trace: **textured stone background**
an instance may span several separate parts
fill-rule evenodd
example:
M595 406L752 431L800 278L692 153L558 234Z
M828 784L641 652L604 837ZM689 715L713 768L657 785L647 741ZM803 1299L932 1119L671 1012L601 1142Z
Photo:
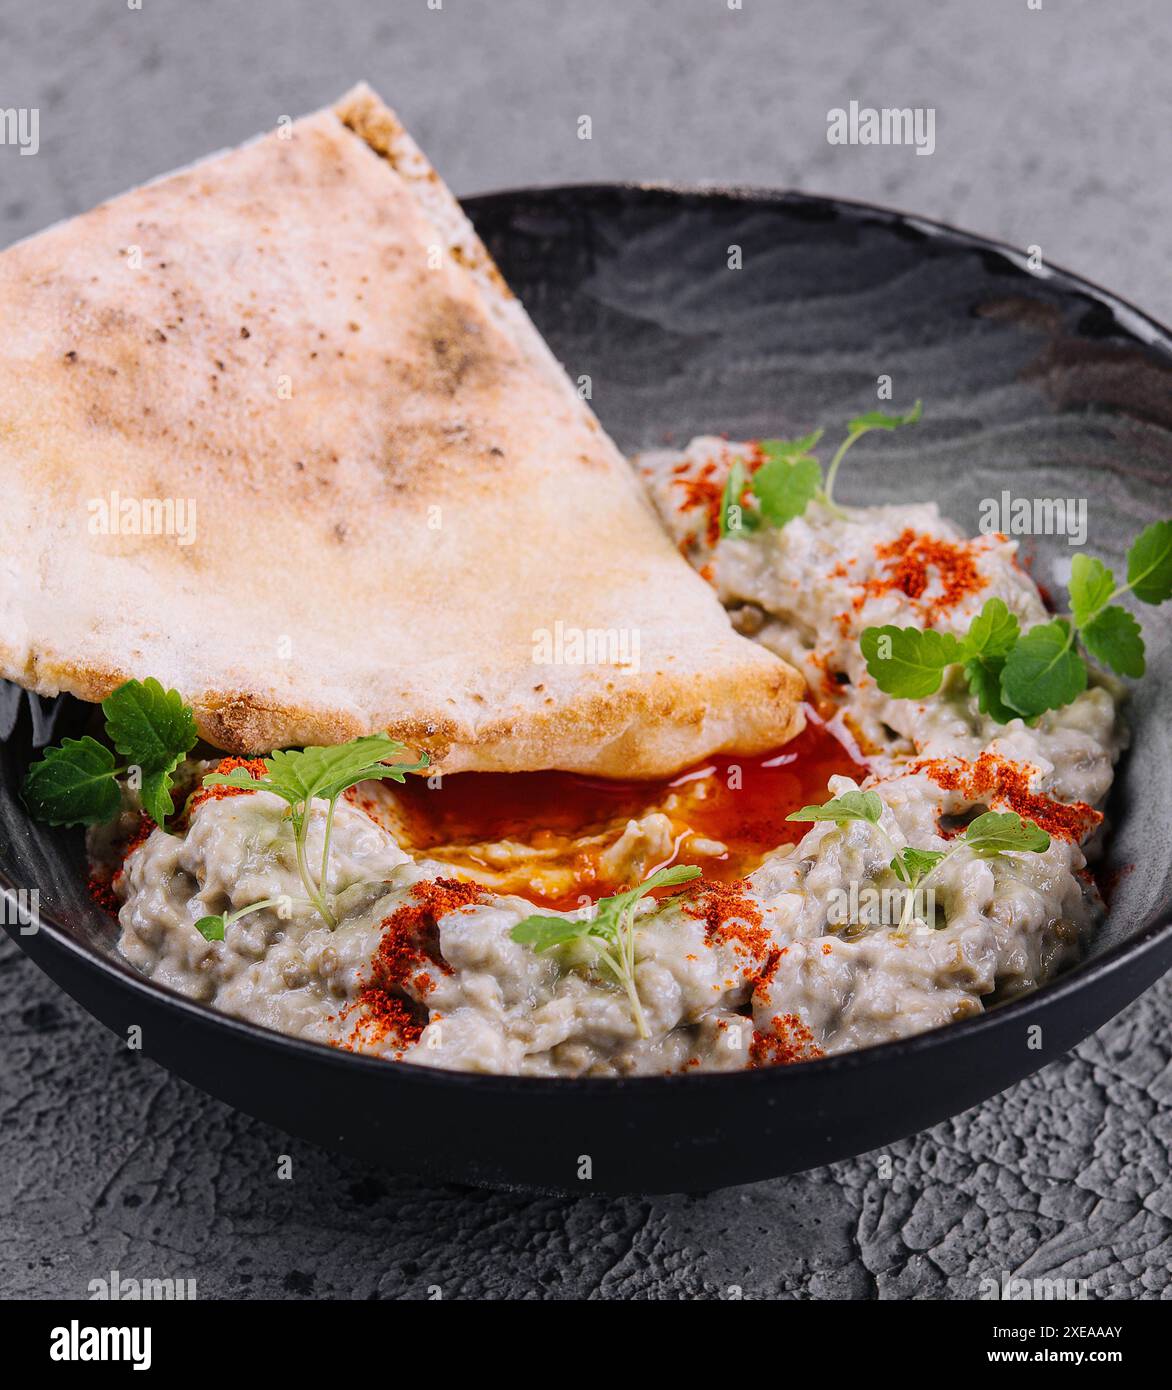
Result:
M419 0L231 4L214 0L57 0L6 4L0 10L0 105L41 107L41 155L26 159L0 147L0 244L320 103L365 76L396 106L459 194L528 183L638 178L776 184L891 203L1020 244L1038 243L1050 261L1076 269L1172 321L1172 288L1166 265L1172 118L1172 23L1165 0L1045 0L1037 13L1022 0L904 0L898 7L854 0L747 0L733 13L725 0L446 0L438 13ZM636 1200L531 1198L425 1186L324 1154L230 1111L124 1050L0 938L0 1292L9 1296L84 1296L88 1281L115 1268L130 1277L197 1277L201 1297L423 1297L437 1283L448 1297L719 1297L736 1284L750 1297L966 1297L986 1275L1088 1279L1092 1297L1171 1297L1172 980L1165 981L1067 1059L976 1110L889 1151L857 1159L804 1175L701 1197ZM827 146L826 111L853 98L870 105L935 105L937 153ZM294 1181L276 1181L279 1153L293 1155ZM592 115L594 140L576 140L575 119Z

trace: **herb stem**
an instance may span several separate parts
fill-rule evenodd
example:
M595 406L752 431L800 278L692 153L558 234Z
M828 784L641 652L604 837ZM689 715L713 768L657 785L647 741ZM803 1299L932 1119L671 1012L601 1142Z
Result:
M632 1016L640 1039L647 1039L650 1035L644 1011L638 993L633 972L633 961L628 965L625 941L621 940L617 943L619 952L619 959L615 959L610 952L603 947L598 947L599 958L605 963L617 981L625 990L631 1009Z
M857 431L848 434L834 455L828 468L825 482L822 489L822 499L825 505L836 513L840 518L845 517L845 513L833 502L833 491L837 473L842 461L850 447L865 431Z
M224 922L226 927L250 914L269 907L279 906L282 900L279 896L261 900L224 915Z
M337 802L347 789L363 781L388 778L402 782L407 772L418 771L429 765L426 753L414 764L389 764L387 760L404 752L404 746L384 734L362 736L340 745L310 746L300 750L278 750L263 760L264 774L238 767L204 777L204 786L224 785L251 791L266 791L285 801L292 826L298 871L310 901L331 930L338 924L329 907L329 859ZM308 864L307 839L316 799L325 802L320 878L316 882Z
M896 935L906 936L913 920L913 911L915 892L923 888L938 871L957 851L965 842L961 839L949 850L925 873L909 886L900 922L896 929Z
M1083 626L1087 626L1096 617L1109 605L1115 600L1132 589L1134 584L1145 578L1147 574L1140 574L1133 580L1116 587L1103 603L1098 607ZM1072 616L1071 623L1075 622Z
M328 892L328 866L330 845L335 811L338 797L330 797L325 823L323 839L323 847L320 880L320 886L323 893Z
M900 936L906 936L910 930L914 917L915 894L927 881L928 875L924 875L908 885L907 891L900 919L896 929L896 934Z
M649 1032L641 1001L637 990L635 978L635 920L636 904L632 903L624 915L623 931L622 936L627 951L627 973L628 989L637 1028L641 1038L648 1038Z
M282 896L278 896L257 901L234 911L204 916L195 923L196 930L209 942L216 942L225 940L227 927L251 914L270 907L280 907L284 901L292 901Z
M309 869L306 852L306 840L311 811L310 805L306 805L299 815L294 816L294 837L297 866L304 886L312 901L328 927L334 929L338 923L327 906L322 888L315 883Z
M626 992L633 1022L641 1039L649 1039L650 1033L635 979L636 960L635 917L639 901L652 890L693 880L702 876L697 866L676 865L657 870L635 888L598 900L592 917L566 918L559 916L531 915L515 925L510 933L512 940L532 947L539 952L585 937L589 938L594 950L591 968L601 962Z
M825 490L820 489L816 495L821 504L838 519L846 521L850 519L848 514L842 507L835 503Z

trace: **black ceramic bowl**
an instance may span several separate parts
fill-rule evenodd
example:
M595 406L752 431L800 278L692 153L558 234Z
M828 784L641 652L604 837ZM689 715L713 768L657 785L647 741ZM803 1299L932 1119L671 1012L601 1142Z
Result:
M844 473L839 494L848 501L937 499L945 513L975 533L981 498L1013 494L1088 499L1090 551L1119 567L1128 542L1148 522L1168 512L1172 459L1172 338L1138 311L1064 272L1031 273L1019 253L936 225L869 207L789 194L602 186L504 193L472 200L468 209L501 267L573 377L590 376L594 409L626 451L718 431L738 437L797 433L874 407L878 375L892 376L895 408L922 396L926 415L917 429L869 441ZM1150 985L1172 963L1171 846L1164 806L1170 781L1169 712L1172 695L1167 618L1144 612L1151 667L1132 704L1133 747L1116 783L1107 874L1117 874L1109 918L1084 963L1033 995L942 1030L832 1059L742 1074L566 1081L470 1076L352 1056L238 1023L151 985L115 958L113 924L90 904L82 884L81 836L32 825L14 793L34 743L46 741L45 710L14 698L0 761L0 874L9 888L39 888L43 926L34 936L8 930L60 985L117 1032L139 1024L146 1053L203 1089L294 1134L428 1177L549 1189L644 1192L706 1189L801 1169L888 1143L974 1105L1065 1052ZM1071 551L1062 536L1031 541L1035 574L1043 584L1061 583ZM51 712L57 736L85 712L67 700ZM734 245L744 268L728 269Z

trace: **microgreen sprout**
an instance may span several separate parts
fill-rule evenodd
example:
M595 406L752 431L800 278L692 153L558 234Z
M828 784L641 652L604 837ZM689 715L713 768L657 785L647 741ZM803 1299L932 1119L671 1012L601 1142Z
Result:
M864 821L875 826L894 852L888 868L907 889L897 933L905 936L914 918L915 894L937 873L941 865L964 848L977 857L988 858L1007 852L1044 852L1050 845L1050 836L1032 821L1023 820L1016 812L986 812L973 819L959 838L946 850L924 850L909 846L896 850L880 821L884 804L875 792L849 791L819 806L808 805L786 817L792 821L832 821L840 825L855 821Z
M636 953L635 915L639 901L653 889L687 882L700 876L701 870L694 866L676 865L654 873L636 888L598 900L592 917L579 919L547 915L531 915L515 925L510 934L513 940L541 952L578 940L589 939L598 959L626 992L638 1036L645 1039L649 1032L635 977Z
M944 632L889 626L866 628L859 641L868 671L881 691L899 698L922 699L938 691L948 668L960 663L979 709L1000 724L1018 718L1029 720L1070 703L1088 687L1088 666L1075 641L1078 637L1086 651L1120 676L1140 677L1145 671L1145 648L1138 621L1130 612L1112 601L1128 592L1147 604L1159 605L1172 596L1172 519L1154 523L1142 532L1128 551L1128 582L1118 585L1111 571L1098 560L1079 554L1073 561L1070 585L1071 614L1036 625L1023 633L1017 617L998 596L987 600L963 637Z
M426 753L415 763L386 763L385 759L394 758L407 751L403 745L384 734L362 736L342 745L278 751L263 759L265 773L255 777L249 768L237 767L226 773L214 773L204 777L204 786L222 785L254 791L268 791L284 800L290 808L297 868L308 897L328 926L337 925L328 901L328 874L330 841L337 802L347 789L365 780L388 779L403 783L406 773L420 771L429 764ZM314 798L327 801L320 876L315 880L308 863L306 843Z

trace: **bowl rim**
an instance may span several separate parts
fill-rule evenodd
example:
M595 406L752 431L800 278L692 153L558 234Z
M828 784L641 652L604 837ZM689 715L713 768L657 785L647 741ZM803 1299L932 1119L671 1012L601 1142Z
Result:
M520 1089L531 1095L578 1093L605 1096L675 1087L704 1090L758 1087L808 1082L914 1055L938 1052L953 1040L976 1039L1029 1017L1108 978L1172 938L1172 899L1157 906L1139 929L1097 957L1079 962L1036 989L972 1016L904 1037L802 1062L799 1066L773 1066L725 1072L696 1071L621 1077L544 1077L458 1071L348 1051L253 1024L171 990L134 970L130 964L87 945L49 914L39 914L37 930L84 967L199 1024L222 1028L251 1044L287 1052L323 1066L360 1068L387 1081L506 1092ZM1172 330L1128 300L1074 272L1045 260L1042 271L1029 269L1026 254L1008 243L940 221L870 202L763 185L630 180L521 185L477 193L458 200L471 217L483 205L537 195L612 195L616 193L650 193L713 203L827 206L857 219L910 226L928 238L939 238L965 248L995 251L1029 277L1053 282L1106 304L1123 331L1172 358ZM0 869L0 896L6 905L4 928L26 955L29 937L20 934L11 894L20 887Z
M1115 316L1119 326L1149 346L1158 346L1172 355L1172 328L1117 292L1045 258L1041 270L1030 269L1027 254L1018 247L986 234L972 232L947 222L860 199L747 183L694 182L667 180L586 181L510 186L463 196L457 201L470 216L482 204L534 195L638 193L665 194L711 202L775 204L779 206L814 205L833 207L859 220L873 220L882 224L902 224L922 233L926 239L940 237L977 250L995 250L1031 280L1069 282L1063 287L1090 293L1105 302L1114 311L1123 310L1124 317Z

